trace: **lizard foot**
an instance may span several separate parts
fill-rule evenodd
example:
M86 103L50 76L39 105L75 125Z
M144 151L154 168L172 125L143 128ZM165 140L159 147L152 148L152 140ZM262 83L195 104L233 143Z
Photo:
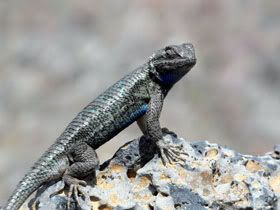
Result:
M72 179L68 179L66 182L69 186L69 191L67 197L67 209L71 209L70 206L71 197L74 196L74 197L77 202L79 206L83 206L82 205L79 200L79 194L83 196L82 197L86 198L87 196L87 194L86 193L82 191L81 186L84 187L88 184L85 181L74 178L70 178Z
M170 142L166 142L165 140L161 140L157 142L157 145L160 151L161 158L165 166L167 163L172 164L178 164L182 166L186 165L185 164L185 160L184 156L188 156L188 154L187 153L183 151L183 146L182 144L176 145Z

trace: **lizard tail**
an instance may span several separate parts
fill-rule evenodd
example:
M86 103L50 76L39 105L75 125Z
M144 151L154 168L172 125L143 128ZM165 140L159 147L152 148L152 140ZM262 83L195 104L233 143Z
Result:
M6 207L5 205L4 210L18 210L30 195L45 183L45 182L56 179L62 176L62 175L65 170L67 164L69 164L67 158L58 158L59 153L51 148L34 164L34 165L31 169L18 184L16 188L11 196L7 202Z
M40 176L40 172L38 171L36 174L36 170L32 169L31 170L31 171L27 173L24 177L18 184L12 195L9 199L5 207L4 206L4 210L18 210L28 197L46 181L44 178L45 177L40 177L40 179L38 179L38 176Z

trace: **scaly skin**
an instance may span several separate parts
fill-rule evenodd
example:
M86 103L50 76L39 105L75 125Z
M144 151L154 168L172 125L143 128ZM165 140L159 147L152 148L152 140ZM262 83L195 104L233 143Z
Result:
M80 112L67 127L56 141L41 157L34 165L17 186L4 209L9 210L19 209L26 199L36 190L45 183L56 179L63 178L64 182L70 186L70 195L78 195L80 185L86 185L82 178L93 172L98 166L99 162L96 154L94 150L108 141L131 124L136 121L141 129L145 136L149 138L157 144L161 156L164 163L169 162L179 162L181 153L179 148L165 144L162 139L163 136L159 121L163 101L171 87L180 79L195 65L196 61L193 45L189 44L167 46L153 54L147 63L140 67L121 79L93 101Z

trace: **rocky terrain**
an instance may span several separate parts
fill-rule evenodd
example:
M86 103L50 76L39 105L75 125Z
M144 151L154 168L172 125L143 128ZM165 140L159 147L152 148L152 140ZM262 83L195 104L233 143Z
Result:
M280 209L280 146L275 146L274 151L261 156L243 155L231 149L204 141L199 141L192 143L174 135L166 135L164 139L170 144L182 144L182 150L186 152L184 164L168 164L164 166L159 156L155 152L155 147L149 140L142 137L129 142L120 148L111 159L102 164L95 177L88 177L91 186L81 187L81 192L86 192L87 196L78 198L78 203L71 197L70 209L99 210L143 209L168 210L176 209L193 210L221 209L230 210L234 209L261 210L267 209L274 210ZM63 190L64 184L60 181L41 188L35 198L25 204L22 210L29 209L28 206L33 209L45 210L52 209L66 209L67 203L66 199L67 189ZM50 197L56 191L60 193Z
M190 41L195 46L198 62L189 75L177 84L169 94L162 113L161 123L189 139L207 139L247 154L263 154L279 142L280 132L279 126L280 122L280 58L280 1L270 0L238 0L234 1L214 0L210 1L194 0L183 1L179 0L123 0L119 1L105 0L100 1L94 0L50 0L46 1L30 0L1 0L0 6L0 205L6 202L16 185L37 159L55 140L67 125L82 108L120 78L147 60L153 51L165 45ZM126 140L142 135L136 126L131 126L97 151L102 161L109 159Z

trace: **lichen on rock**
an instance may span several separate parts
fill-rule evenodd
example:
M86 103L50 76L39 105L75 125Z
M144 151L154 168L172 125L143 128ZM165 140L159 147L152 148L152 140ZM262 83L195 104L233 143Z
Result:
M198 141L191 143L181 138L177 138L176 135L167 135L163 138L171 144L183 144L183 150L186 152L184 165L174 164L163 165L162 161L157 153L156 146L152 144L149 140L142 137L129 142L120 148L111 159L102 164L96 174L91 184L86 187L81 187L82 191L86 192L89 196L85 198L78 197L79 206L72 197L70 209L91 209L106 210L113 209L117 210L126 209L153 209L157 210L166 209L186 209L190 210L223 209L280 209L279 203L280 195L280 155L279 148L276 146L273 152L260 156L243 155L236 152L234 150L204 141ZM39 190L35 199L29 202L29 205L36 209L44 210L49 209L66 209L67 203L67 190L62 190L60 194L50 196L54 192L64 187L63 183L60 181L54 184L51 184Z

